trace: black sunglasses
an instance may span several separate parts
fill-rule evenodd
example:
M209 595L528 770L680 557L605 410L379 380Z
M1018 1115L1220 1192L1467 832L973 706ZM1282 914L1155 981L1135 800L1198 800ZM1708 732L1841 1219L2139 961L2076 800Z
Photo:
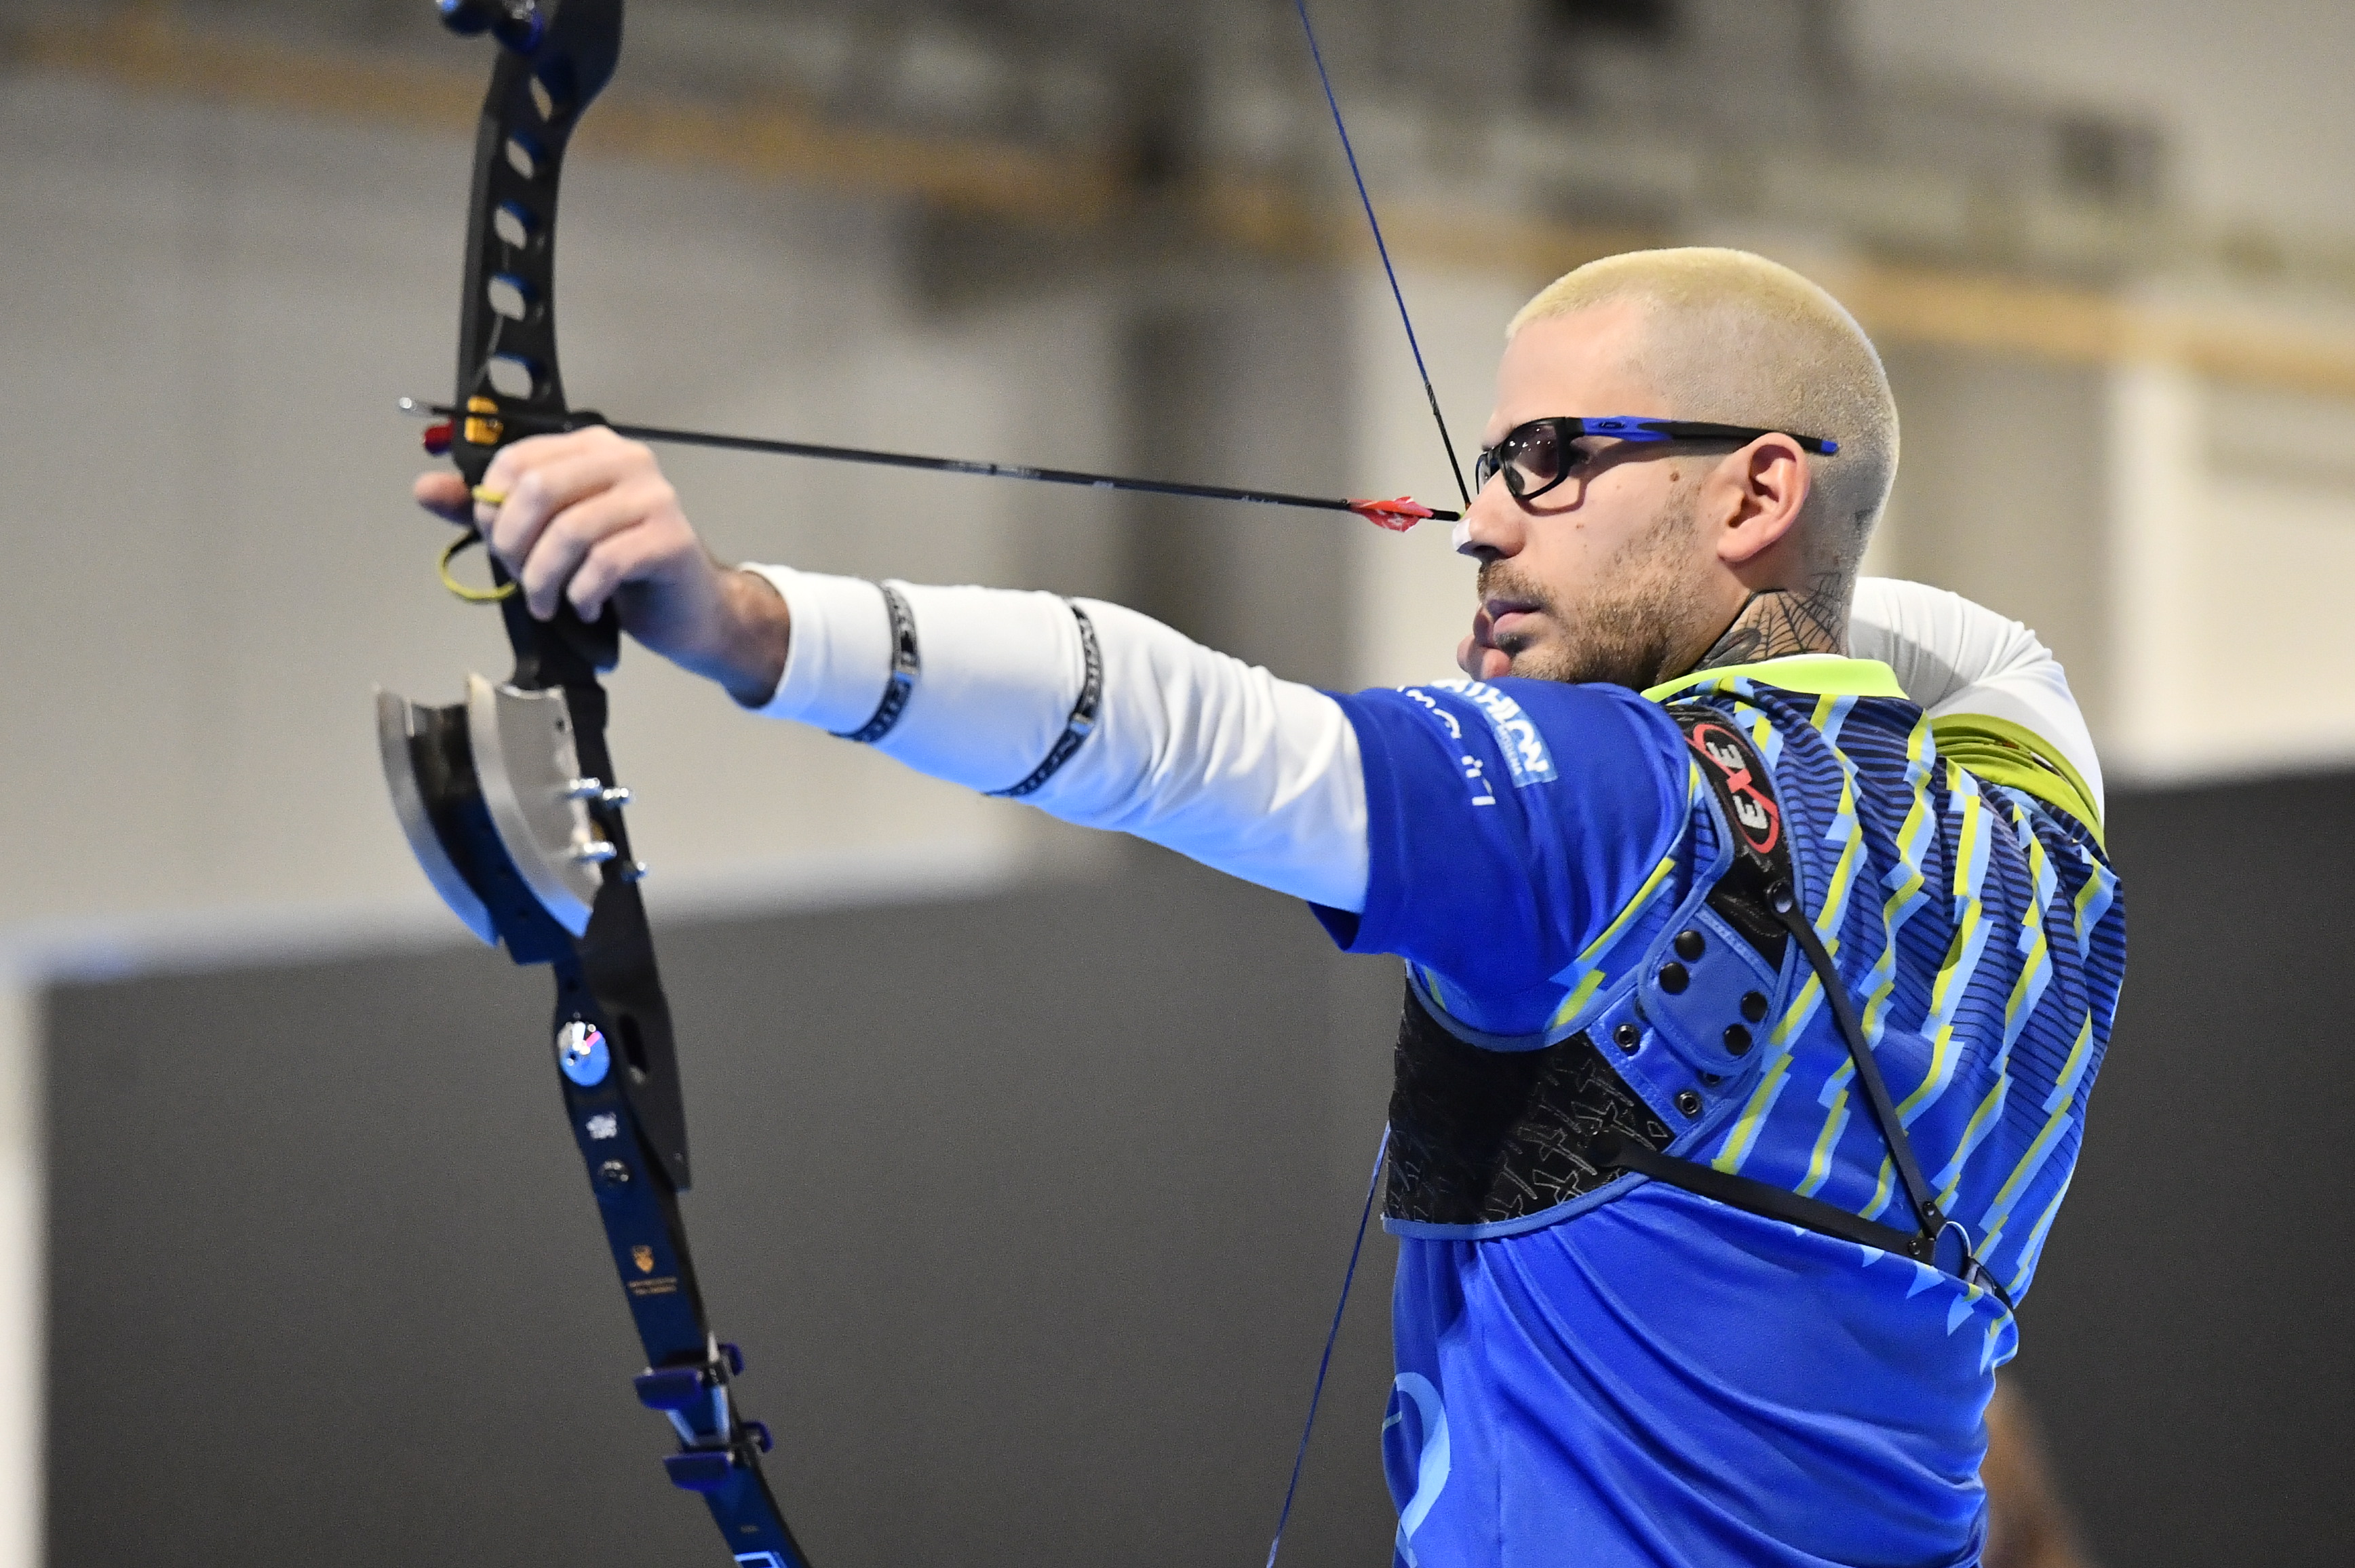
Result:
M1826 456L1840 449L1836 440L1708 422L1622 416L1593 418L1561 416L1534 420L1516 427L1493 446L1481 450L1476 464L1476 491L1500 472L1515 498L1527 500L1548 492L1578 472L1598 453L1582 453L1570 445L1579 436L1608 436L1628 443L1657 443L1686 440L1729 440L1743 443L1774 432L1786 434L1805 450Z

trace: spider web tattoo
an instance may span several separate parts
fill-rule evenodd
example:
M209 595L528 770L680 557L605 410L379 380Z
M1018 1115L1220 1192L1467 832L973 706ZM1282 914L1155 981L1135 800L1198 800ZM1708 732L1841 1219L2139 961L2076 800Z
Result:
M1799 653L1844 653L1850 592L1849 582L1838 573L1819 573L1806 590L1769 590L1752 594L1729 625L1692 667L1697 670L1755 662Z

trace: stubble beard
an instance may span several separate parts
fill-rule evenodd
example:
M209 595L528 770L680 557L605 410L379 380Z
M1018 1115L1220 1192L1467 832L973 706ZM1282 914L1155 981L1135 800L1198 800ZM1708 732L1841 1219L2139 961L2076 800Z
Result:
M1552 592L1508 560L1492 560L1483 565L1477 582L1482 600L1499 597L1532 603L1558 635L1536 646L1516 646L1510 637L1497 645L1511 658L1509 675L1563 682L1612 684L1641 691L1674 676L1670 664L1689 636L1689 620L1699 585L1689 549L1694 497L1675 496L1652 525L1623 544L1591 586L1572 595Z

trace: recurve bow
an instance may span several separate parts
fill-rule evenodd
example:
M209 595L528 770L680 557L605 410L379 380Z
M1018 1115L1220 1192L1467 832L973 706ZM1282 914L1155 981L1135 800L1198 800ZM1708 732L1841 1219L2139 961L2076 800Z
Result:
M510 592L500 603L516 667L504 683L471 676L464 703L429 708L378 691L379 736L388 782L411 849L447 903L486 943L504 944L515 963L549 966L557 989L549 1039L559 1089L647 1363L635 1386L642 1403L669 1417L680 1445L665 1461L671 1481L701 1495L737 1563L755 1568L806 1568L761 1467L770 1434L736 1409L730 1387L742 1358L709 1330L678 1206L691 1174L674 1038L623 814L630 793L618 785L605 738L606 695L597 677L619 656L614 612L585 624L567 606L543 624ZM571 131L613 72L622 41L623 0L439 0L443 20L458 32L493 32L500 47L479 120L470 207L454 408L464 411L436 436L473 488L499 448L525 434L601 422L567 406L558 359L552 286L560 172Z

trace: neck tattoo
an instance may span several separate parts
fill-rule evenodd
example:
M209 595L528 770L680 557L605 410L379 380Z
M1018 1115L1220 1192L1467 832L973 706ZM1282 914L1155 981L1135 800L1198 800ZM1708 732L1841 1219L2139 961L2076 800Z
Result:
M1755 662L1802 653L1844 653L1848 603L1847 584L1832 574L1821 574L1807 590L1780 589L1752 593L1725 630L1692 667L1695 671Z

